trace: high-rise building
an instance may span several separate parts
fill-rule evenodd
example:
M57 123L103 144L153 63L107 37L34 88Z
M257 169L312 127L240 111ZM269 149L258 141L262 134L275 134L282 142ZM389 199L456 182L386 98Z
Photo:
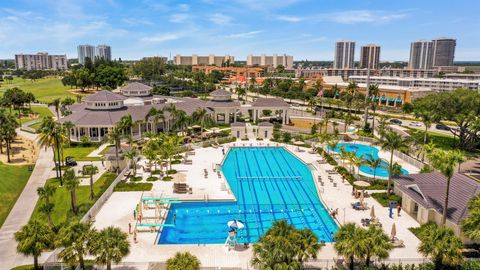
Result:
M92 63L95 59L95 47L91 45L79 45L78 47L77 45L78 58L78 62L83 65L85 64L85 60L87 57L91 59L92 61Z
M17 69L36 70L65 70L68 68L67 63L67 59L66 55L49 55L45 52L40 52L36 54L15 54L15 64Z
M362 46L360 52L360 68L377 69L378 69L379 65L380 57L380 46L373 44L369 44Z
M259 56L255 56L251 54L247 56L247 66L252 66L256 65L261 66L266 66L275 67L275 68L280 65L284 66L287 69L292 69L293 67L293 56L285 55L287 54L280 55L274 54L270 56L263 54Z
M409 68L414 69L431 69L433 65L433 42L429 41L419 40L421 41L416 41L411 43L409 63Z
M191 56L184 56L177 54L174 58L173 63L176 65L209 65L222 66L228 64L233 64L234 62L234 57L229 55L221 56L217 56L212 54L207 56L201 56L194 54Z
M350 69L354 68L354 58L355 46L355 42L351 41L338 41L337 43L336 41L335 52L335 56L333 66L336 69Z
M111 47L107 45L98 45L96 48L96 58L101 59L103 59L107 61L111 61L112 57L111 56Z
M438 38L433 40L433 65L434 67L445 66L453 66L455 51L456 44L456 40L451 38Z

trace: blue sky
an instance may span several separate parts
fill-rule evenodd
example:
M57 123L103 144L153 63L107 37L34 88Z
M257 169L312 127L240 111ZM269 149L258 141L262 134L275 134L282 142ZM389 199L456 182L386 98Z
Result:
M249 53L258 54L286 53L294 56L295 60L305 59L314 60L332 60L335 40L348 39L357 41L356 59L359 59L359 48L361 44L376 43L382 46L381 60L407 60L411 41L419 39L430 39L441 36L457 38L456 60L480 60L480 22L479 18L480 1L476 0L200 0L196 1L158 0L1 0L0 5L0 58L13 58L15 53L34 53L40 51L62 54L66 53L69 58L76 58L76 45L81 44L110 44L114 58L133 59L156 55L166 56L178 54L230 54L243 61Z

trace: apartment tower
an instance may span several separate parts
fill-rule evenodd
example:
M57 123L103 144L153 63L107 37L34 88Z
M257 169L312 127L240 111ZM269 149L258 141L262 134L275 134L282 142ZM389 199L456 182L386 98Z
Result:
M409 63L409 69L431 69L433 66L433 42L420 40L421 41L416 41L411 43Z
M85 64L85 60L87 57L91 59L92 61L92 63L95 59L95 47L91 45L79 45L77 46L78 58L78 62L83 65Z
M369 44L362 46L360 52L360 68L367 69L378 69L379 67L380 55L380 46L373 44Z
M337 43L336 41L335 52L335 56L333 66L334 69L353 69L354 67L354 58L355 46L355 42L351 41L338 41Z
M107 61L111 61L112 57L111 56L111 47L107 45L98 45L96 48L96 58L101 59L103 59Z
M451 38L439 38L433 40L433 65L434 67L445 66L453 66L455 51L456 44L456 40Z

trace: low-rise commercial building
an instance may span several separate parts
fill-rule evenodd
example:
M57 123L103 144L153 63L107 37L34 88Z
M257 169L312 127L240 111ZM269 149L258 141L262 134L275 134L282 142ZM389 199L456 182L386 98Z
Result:
M263 69L254 67L228 67L206 66L192 66L192 71L204 72L205 74L209 74L214 71L217 71L225 74L224 82L229 83L237 82L239 83L246 82L250 78L258 78L262 77Z
M50 55L45 52L40 52L36 54L15 54L15 65L17 69L36 70L65 70L68 68L67 63L67 59L66 55Z
M218 56L211 54L207 56L201 56L194 54L191 56L183 56L178 54L174 56L173 64L178 65L207 65L222 66L232 64L235 62L234 56L228 55L222 56Z
M404 78L388 76L370 76L370 83L384 86L386 85L390 86L413 87L420 87L429 88L435 91L451 91L460 88L468 89L473 90L479 90L480 86L480 80L451 79L439 78ZM354 81L358 83L367 83L367 76L350 76L348 81Z
M295 72L295 76L298 78L315 78L319 76L340 76L344 80L348 80L350 76L367 76L368 70L366 69L341 69L327 68L325 69L297 69ZM439 74L437 69L398 69L370 69L370 76L391 76L398 77L427 78L431 78Z

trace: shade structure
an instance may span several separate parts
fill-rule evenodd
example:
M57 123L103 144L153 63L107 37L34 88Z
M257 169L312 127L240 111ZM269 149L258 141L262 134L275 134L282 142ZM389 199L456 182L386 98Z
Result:
M376 218L375 213L374 205L373 204L371 208L370 215L371 219L375 219Z
M353 184L360 187L366 187L370 186L370 183L369 183L365 181L359 180L360 181L355 181Z
M192 126L191 127L191 128L198 129L202 128L201 127L200 125L194 125Z
M391 229L391 239L394 239L396 235L396 225L394 222Z
M182 183L186 182L186 175L183 173L177 173L173 175L172 174L172 179L174 183Z
M304 145L304 142L302 141L296 141L292 144L299 145Z
M242 229L246 226L241 221L237 220L234 220L227 222L228 227L234 229Z

